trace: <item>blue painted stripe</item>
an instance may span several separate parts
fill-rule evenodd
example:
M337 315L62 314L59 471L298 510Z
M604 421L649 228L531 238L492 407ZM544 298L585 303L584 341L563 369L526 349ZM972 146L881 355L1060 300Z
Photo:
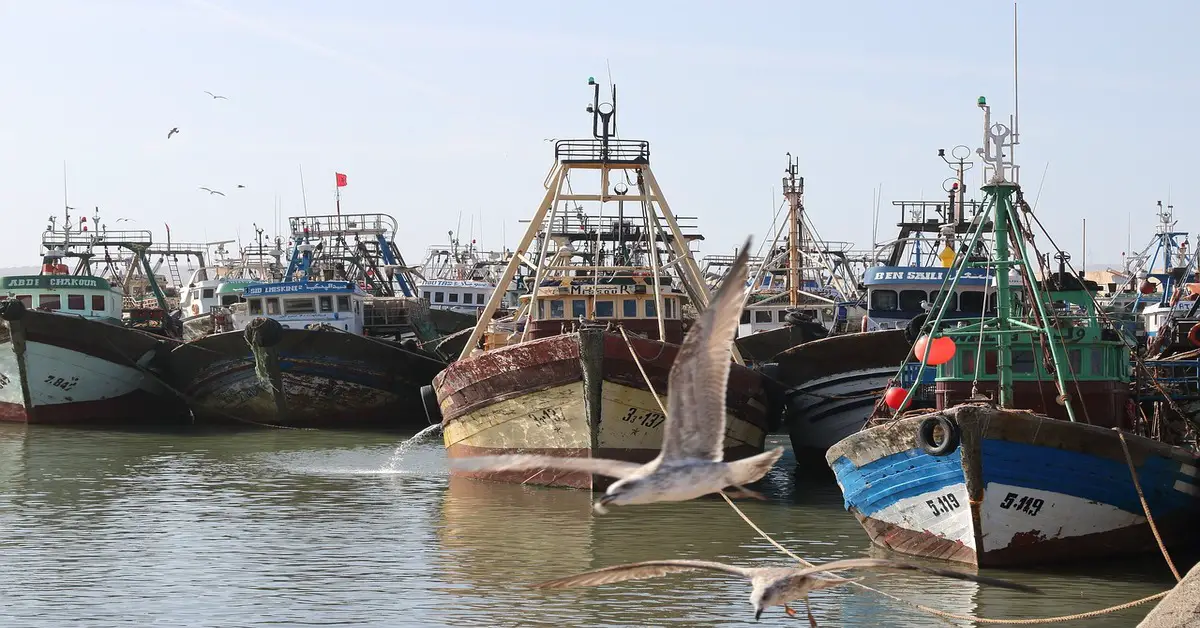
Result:
M1021 443L989 439L982 443L983 480L986 486L992 482L1059 493L1113 506L1140 515L1143 511L1126 463L1083 453ZM1151 454L1138 469L1138 478L1152 513L1168 513L1196 506L1197 499L1173 488L1176 481L1190 479L1181 472L1181 462Z
M870 516L902 499L914 497L964 482L961 459L961 450L957 449L950 455L939 457L931 456L919 449L911 449L875 460L861 467L857 467L845 456L840 457L831 465L842 488L846 508L855 507L861 515Z

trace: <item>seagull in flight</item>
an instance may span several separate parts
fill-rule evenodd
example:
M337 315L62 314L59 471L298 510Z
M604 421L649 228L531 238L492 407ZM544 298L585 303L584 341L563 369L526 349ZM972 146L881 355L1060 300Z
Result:
M167 139L170 139L172 135L178 133L179 129L177 127L173 128L168 132Z
M238 189L242 189L246 187L245 185L239 184L236 186Z
M916 571L936 576L965 580L1036 594L1042 593L1039 589L1005 580L976 575L954 570L932 568L893 560L870 558L854 558L835 561L807 568L777 567L749 568L717 562L697 560L659 560L624 564L590 571L533 585L541 589L560 589L595 586L637 579L652 578L674 573L706 570L726 573L750 580L752 587L750 601L755 610L755 621L759 620L763 612L773 606L783 605L786 613L794 617L798 613L789 605L798 599L804 603L810 627L818 626L808 604L808 595L812 591L840 586L859 580L834 576L831 572L855 569Z
M130 221L130 219L126 218L119 218L114 221L117 223L128 221Z
M617 479L594 505L596 512L603 514L606 506L690 500L731 487L738 489L731 496L766 499L743 486L764 477L782 454L782 447L740 460L725 462L723 449L726 426L726 389L731 366L730 352L739 322L747 276L748 253L751 244L748 240L715 295L688 332L669 373L667 415L660 454L647 464L597 458L576 458L521 454L457 458L450 463L453 469L477 471L529 471L543 469L589 472Z
M214 99L227 99L227 97L220 95L213 94L212 92L205 90L205 93L212 97Z
M209 192L210 195L215 195L213 194L224 196L226 195L222 192L205 187L202 186L198 188L200 189Z

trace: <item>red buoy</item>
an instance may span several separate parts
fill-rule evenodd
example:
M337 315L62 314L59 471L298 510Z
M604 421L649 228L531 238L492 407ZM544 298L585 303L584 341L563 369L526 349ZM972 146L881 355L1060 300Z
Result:
M887 406L893 410L899 410L908 393L905 388L892 386L888 388L884 394L884 401Z
M927 335L921 335L914 345L914 355L918 361L928 353L926 364L930 366L937 366L947 362L954 356L956 349L955 342L951 338L944 336L934 337L931 343Z

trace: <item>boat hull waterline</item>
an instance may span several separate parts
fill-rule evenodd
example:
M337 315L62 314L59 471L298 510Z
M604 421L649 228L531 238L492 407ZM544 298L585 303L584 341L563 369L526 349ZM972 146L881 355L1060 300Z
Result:
M630 354L630 347L621 335L596 330L552 336L472 356L451 365L434 382L443 418L445 444L450 458L521 453L571 457L597 457L643 463L659 455L665 417L655 397L656 392L666 402L668 373L679 347L654 340L631 338L631 344L655 388L651 393ZM767 397L760 374L734 364L727 397L725 459L739 459L763 452L767 430ZM495 481L599 490L610 481L587 473L552 470L507 472L453 470L452 475Z
M1116 430L1058 420L1020 411L1005 411L983 406L960 406L946 410L899 420L858 432L832 447L825 458L837 477L848 510L856 515L874 544L900 553L985 566L1013 566L1156 551L1156 541L1148 526ZM1200 512L1200 484L1196 480L1198 457L1183 449L1131 434L1124 435L1154 521L1168 545L1183 538L1193 517ZM932 456L917 445L917 432L923 420L942 415L958 425L962 444L946 455Z
M105 425L150 421L166 421L187 416L182 403L151 370L177 342L113 323L14 307L5 307L3 324L0 328L0 421L44 424Z

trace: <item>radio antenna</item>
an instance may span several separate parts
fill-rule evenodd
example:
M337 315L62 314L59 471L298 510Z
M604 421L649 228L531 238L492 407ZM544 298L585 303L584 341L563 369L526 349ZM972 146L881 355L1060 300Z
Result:
M1017 3L1013 3L1013 75L1014 105L1013 114L1011 119L1012 139L1009 150L1009 157L1013 164L1013 182L1019 184L1019 168L1013 155L1016 146L1019 142L1019 91L1018 68L1018 48Z

